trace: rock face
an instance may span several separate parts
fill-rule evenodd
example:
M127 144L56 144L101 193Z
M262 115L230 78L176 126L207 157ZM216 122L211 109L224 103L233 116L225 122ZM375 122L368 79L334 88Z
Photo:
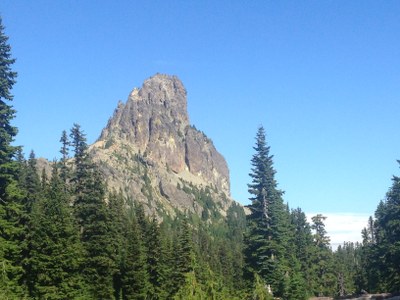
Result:
M194 127L190 125L187 110L187 93L181 81L175 76L157 74L145 81L140 89L136 88L131 92L126 103L120 103L96 143L92 145L90 149L92 157L98 162L106 175L109 186L122 190L127 196L137 198L152 208L161 203L183 210L201 211L202 207L196 207L194 196L186 193L179 188L186 183L202 187L208 186L215 190L216 197L221 192L227 196L219 202L222 210L229 204L229 172L225 159L215 148L212 141Z

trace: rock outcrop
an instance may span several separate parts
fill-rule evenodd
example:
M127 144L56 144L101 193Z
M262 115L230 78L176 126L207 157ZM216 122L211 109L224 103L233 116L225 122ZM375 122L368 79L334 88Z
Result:
M109 186L122 190L128 197L132 197L148 204L149 208L162 204L164 208L184 210L189 210L199 213L204 209L197 204L194 196L185 192L181 189L184 184L190 184L202 188L209 187L213 190L222 212L230 203L229 171L225 159L215 148L212 141L190 124L187 109L187 93L181 81L175 76L158 74L145 81L140 89L136 88L131 92L126 103L119 102L118 106L98 140L90 148L92 157L98 162L106 176ZM220 193L226 195L221 198Z

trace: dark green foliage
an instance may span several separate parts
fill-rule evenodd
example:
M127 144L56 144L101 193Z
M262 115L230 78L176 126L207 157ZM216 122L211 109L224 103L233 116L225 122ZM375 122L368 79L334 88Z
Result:
M171 235L171 228L163 227L164 221L160 228L162 238L161 239L161 245L160 266L160 272L159 270L161 276L160 281L161 285L159 299L169 299L176 289L177 288L174 281L175 267L174 252L174 248L173 239Z
M177 244L178 248L176 250L177 257L177 261L176 265L178 270L182 273L186 273L192 270L193 251L192 246L193 242L192 241L192 237L188 222L186 218L184 218L181 224L181 227L178 235L178 239Z
M32 210L35 204L44 198L44 192L39 177L37 167L37 161L33 150L31 152L28 161L25 162L25 165L20 165L21 170L24 169L24 178L20 180L20 185L21 189L24 193L21 203L22 203L22 213L19 222L23 228L21 237L23 241L20 244L22 264L24 268L24 275L21 279L27 283L28 289L31 293L32 289L32 280L30 275L32 271L29 261L31 255L32 243L32 233L33 229L32 216L33 218Z
M314 280L312 269L312 263L314 248L313 238L310 225L307 221L305 213L299 208L291 211L291 221L293 233L294 253L296 257L298 262L300 263L299 270L303 276L307 291L311 292Z
M311 227L314 231L313 240L314 238L314 246L312 256L312 271L315 277L313 278L312 291L314 294L319 296L332 295L335 293L336 287L336 277L334 271L333 258L331 249L329 244L330 240L325 229L324 221L326 217L320 214L319 214L311 218L313 222Z
M363 289L369 291L376 291L381 277L380 274L381 273L380 269L376 264L375 255L376 253L374 248L376 243L375 232L375 222L370 215L368 222L368 227L363 229L361 233L363 238L362 244L357 247L357 251L359 263L357 270L356 276L355 283L358 289L359 290Z
M120 299L122 290L122 270L124 259L126 238L125 235L128 228L128 222L124 198L121 192L117 193L114 191L109 194L108 204L109 214L109 226L108 233L110 236L110 240L112 252L111 260L112 259L116 268L115 268L113 276L113 283L115 294L115 299Z
M39 199L42 189L40 178L38 172L37 166L37 162L34 151L31 151L29 158L27 162L25 182L24 181L23 187L26 192L26 197L24 201L25 212L29 215L35 202Z
M78 232L75 226L69 201L64 192L63 184L59 176L56 164L54 164L51 180L48 188L45 192L44 197L34 204L33 208L31 224L31 235L29 264L30 268L29 277L31 281L31 295L38 299L72 299L85 295L80 272L80 267L82 256L82 249L79 240Z
M157 219L156 219L154 215L149 223L147 229L144 233L144 238L147 251L146 252L148 277L150 286L149 285L148 296L150 299L154 299L159 298L156 296L161 294L162 270L161 261L160 261L162 253L160 231Z
M304 277L305 274L303 273L299 270L300 266L298 265L294 267L293 267L292 271L290 275L290 281L288 284L288 289L286 293L286 299L295 300L304 300L308 299L309 291L307 288Z
M20 259L25 257L26 265L25 270L30 277L19 276L19 287L28 287L30 296L37 298L60 299L80 298L85 299L242 299L254 297L271 297L263 282L269 282L273 291L284 299L306 299L309 285L318 292L316 287L318 268L314 269L309 264L316 261L318 246L329 250L328 241L320 217L313 226L316 232L313 240L310 225L306 222L304 213L298 209L289 214L289 209L283 203L280 191L276 189L276 181L269 179L260 182L273 183L273 187L263 187L257 196L272 195L266 201L267 207L254 205L253 210L262 217L263 230L253 226L253 235L245 235L248 242L263 246L255 252L256 267L260 266L260 277L257 285L257 277L246 287L243 278L243 234L246 224L244 209L235 203L228 209L226 218L221 215L218 204L213 200L215 190L208 187L200 188L182 181L182 189L193 195L195 200L204 208L203 220L196 214L176 212L176 218L164 215L161 225L154 216L151 220L146 215L144 206L123 198L122 193L111 192L106 200L106 188L99 172L88 156L85 136L78 125L74 125L71 136L74 153L73 165L55 162L50 182L45 174L39 179L34 152L26 162L20 154L18 172L23 190L21 200L23 211L29 216L28 225L30 251L19 255ZM257 219L249 218L250 230ZM17 219L20 223L24 218L22 213ZM271 157L267 154L267 161L272 163ZM309 277L303 277L304 272L310 273ZM271 164L270 175L275 173ZM10 295L16 295L17 291L12 291ZM66 146L64 153L69 152Z
M21 248L20 244L23 239L23 228L20 223L20 219L22 214L22 206L20 201L24 194L18 186L18 164L15 160L18 151L18 147L11 145L17 133L17 128L10 124L15 115L15 110L8 102L14 100L11 93L17 74L11 69L15 61L11 55L11 48L8 42L8 37L5 35L1 17L0 18L0 260L1 264L0 269L0 298L15 297L22 297L23 293L23 288L20 281L23 275L21 263L22 259L21 254Z
M71 176L71 180L73 188L74 193L76 198L74 203L76 207L80 206L82 201L82 197L88 194L87 188L90 184L86 181L90 180L90 174L93 170L94 165L90 160L87 151L88 147L86 141L86 136L78 124L74 124L71 130L70 135L71 139L71 143L70 143L73 148L74 154L74 171Z
M22 196L20 190L14 182L6 186L5 193L1 198L0 211L0 259L2 263L0 267L1 274L0 287L0 298L22 297L24 293L25 288L21 283L23 275L22 260L22 245L24 234L24 228L21 224L20 221L22 217L22 205L18 202Z
M350 295L360 291L361 289L356 289L356 281L357 283L356 273L360 271L359 267L360 263L358 252L358 245L350 242L346 242L340 245L334 254L335 270L337 281L336 295L341 296Z
M111 221L110 214L105 201L105 187L99 171L91 161L87 153L86 138L79 125L75 124L71 131L71 136L74 153L74 171L72 175L73 190L75 195L74 204L74 211L79 229L81 242L82 242L84 258L82 266L82 273L92 296L97 299L112 299L114 295L113 284L113 278L116 271L116 266L113 253L112 233L109 229Z
M246 266L246 272L249 279L252 279L252 274L257 273L267 284L271 285L274 295L279 296L283 296L287 287L285 284L285 277L287 273L288 263L285 253L289 240L289 233L288 214L282 200L282 196L283 192L277 189L277 183L274 177L275 173L273 166L272 157L269 153L269 148L266 143L264 128L260 127L257 133L256 140L255 153L251 161L252 165L252 172L250 175L252 182L249 186L249 191L252 196L250 199L252 202L248 207L251 213L247 216L248 224L248 230L245 239L245 247L244 251Z
M148 291L150 287L148 279L147 266L147 262L145 252L145 247L143 243L140 227L135 218L130 220L126 233L125 248L121 272L122 291L123 299L131 300L136 299L147 299Z
M60 162L60 177L64 183L66 188L67 187L66 185L69 179L70 172L68 167L68 163L67 161L69 157L69 146L70 144L68 139L67 132L64 130L60 139L60 141L62 144L60 152L62 156Z
M258 274L255 274L254 279L254 287L252 293L252 299L259 300L272 300L273 298L267 284L266 284Z
M384 217L377 219L378 228L379 228L377 237L379 238L381 243L385 244L384 251L384 258L387 269L387 287L390 291L394 291L400 287L400 177L393 176L392 181L392 185L387 194L384 212Z
M11 145L17 133L17 128L11 125L11 121L15 115L15 110L5 101L12 101L13 97L11 93L12 88L15 83L15 79L17 75L11 68L15 61L11 56L11 48L8 43L8 38L4 33L4 27L0 16L0 126L0 197L4 197L5 187L8 181L13 180L12 171L14 168L12 161L17 151L17 147Z
M358 285L367 287L372 291L385 291L394 292L400 290L400 177L393 176L392 181L392 185L386 195L386 200L380 202L375 212L375 221L370 217L367 228L363 229L363 243L359 250L361 254L360 260L363 268L358 274Z
M92 190L90 194L85 195L77 213L80 221L81 235L81 239L84 250L84 254L83 273L87 282L90 286L91 294L97 299L111 299L113 295L113 276L116 267L113 259L113 252L109 227L110 221L104 197L104 191L101 187L102 183L97 172L91 175L92 181L88 181Z
M173 299L178 300L184 300L188 299L193 300L212 299L214 298L207 298L202 286L198 281L196 277L196 275L194 271L192 271L185 274L184 275L184 282L176 294Z

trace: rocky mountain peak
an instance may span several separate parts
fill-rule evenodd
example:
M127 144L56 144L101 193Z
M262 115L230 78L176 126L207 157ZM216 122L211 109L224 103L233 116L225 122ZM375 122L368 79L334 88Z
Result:
M187 110L187 104L186 91L182 83L176 76L172 76L161 74L157 74L144 81L140 89L135 87L130 94L125 105L120 102L113 116L110 120L107 126L103 131L99 140L103 140L115 135L133 142L141 135L147 136L147 132L132 131L132 129L136 129L140 131L145 128L151 130L151 125L160 121L170 122L176 126L182 131L189 125L189 120Z
M187 102L186 100L187 92L179 78L175 76L166 75L162 74L157 74L144 81L141 89L134 89L134 91L137 91L137 97L134 98L140 101L141 100L146 100L153 105L162 105L169 109L176 109L184 113L187 118Z
M152 173L153 187L162 199L182 199L180 206L187 209L182 192L177 190L178 183L183 181L194 183L199 186L209 186L229 197L230 193L229 178L229 171L225 159L216 149L210 139L190 124L187 109L187 93L181 81L175 76L157 74L144 81L142 87L133 89L129 95L126 103L119 102L115 111L97 142L91 148L93 157L100 161L106 174L114 175L109 180L112 186L125 190L127 194L132 193L137 197L141 197L137 187L131 182L133 177L127 170L139 171L133 160L145 164L147 173ZM138 177L137 181L143 180L143 176Z

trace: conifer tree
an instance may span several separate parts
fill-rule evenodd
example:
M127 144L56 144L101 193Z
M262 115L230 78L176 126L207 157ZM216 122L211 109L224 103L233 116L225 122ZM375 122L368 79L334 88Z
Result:
M333 253L334 257L333 256L335 266L334 271L336 273L337 281L336 296L343 296L353 294L361 290L362 288L356 290L356 272L358 271L358 267L360 263L357 253L358 249L357 245L352 242L344 242L343 244L338 246L337 250Z
M12 88L16 81L17 72L12 71L11 67L16 62L11 56L11 48L8 42L8 38L4 33L4 27L0 16L0 125L0 184L1 192L0 196L5 197L5 189L8 183L13 180L13 173L15 166L12 161L16 154L17 148L11 144L14 140L17 133L17 127L12 126L11 122L15 115L15 109L5 101L13 101L13 96L11 93Z
M375 221L370 215L368 222L368 227L362 230L362 243L358 250L360 257L360 265L358 269L356 280L356 284L359 290L366 290L370 292L375 292L379 284L381 276L381 269L375 266L378 265L377 260L380 261L379 257L383 257L378 253L377 233L379 232L377 224L379 222ZM377 208L383 206L383 202L381 201ZM376 212L378 212L378 208Z
M388 274L387 286L390 291L394 291L400 288L400 177L394 175L392 179L392 184L386 196L386 222L383 220L384 230L386 237L385 241L386 245L385 258ZM400 161L398 161L399 165Z
M375 221L368 222L373 225L373 230L368 228L364 232L364 238L363 251L367 258L362 260L367 264L367 279L368 285L372 291L384 290L391 292L398 290L400 283L400 205L400 177L393 176L392 181L392 185L386 195L386 199L380 202L375 212Z
M148 297L151 299L158 299L161 292L162 272L161 259L162 251L161 246L160 231L157 219L154 215L145 233L146 253L148 272L150 287L148 291Z
M125 236L127 230L129 226L127 217L124 198L121 191L118 194L114 191L109 194L108 200L109 218L109 232L111 239L112 258L114 262L115 267L115 272L113 275L113 279L115 295L115 299L121 299L122 284L121 280L123 264L123 257L126 245Z
M273 165L272 157L269 153L270 148L266 142L264 127L260 127L256 136L256 144L254 148L256 152L253 156L251 161L252 165L252 171L250 174L252 182L249 186L249 192L253 196L249 199L253 202L248 206L250 213L247 217L248 223L248 230L245 239L245 247L244 252L246 267L247 278L252 280L252 274L257 273L267 284L272 286L274 296L282 296L285 292L286 287L284 285L287 268L288 263L285 256L285 252L288 241L288 218L282 198L283 191L278 190Z
M8 42L8 37L5 35L1 17L0 18L0 260L2 263L0 266L0 297L22 297L23 291L19 282L21 278L22 274L20 251L21 234L22 228L19 223L21 215L21 207L20 200L23 196L18 186L17 176L18 174L18 164L14 159L18 151L18 147L11 145L17 133L17 128L10 124L15 115L15 109L8 103L14 99L11 91L16 81L17 73L12 70L12 66L16 60L11 56L11 48Z
M174 289L174 277L173 277L176 266L175 265L174 256L174 252L173 237L171 236L171 232L166 229L161 227L161 252L162 254L160 260L160 264L161 268L160 272L161 278L160 299L170 299L173 293ZM164 221L161 225L165 223Z
M126 232L126 244L123 259L123 267L121 272L122 290L123 299L130 300L142 300L147 299L149 285L147 267L147 261L145 253L145 249L139 224L137 222L136 218L131 219Z
M31 296L37 299L75 299L79 297L84 298L85 294L79 267L81 262L82 250L79 240L78 232L75 226L70 205L70 200L64 192L63 183L59 176L58 171L57 164L54 162L50 183L45 195L38 202L34 203L31 221L31 248L29 261L30 271L29 277L31 281Z
M311 231L311 227L307 220L305 213L299 208L291 211L291 222L293 227L294 245L294 252L297 260L300 264L300 271L303 275L308 292L312 290L312 283L314 279L311 271L312 265L313 245L313 236Z
M19 147L16 152L17 173L18 186L22 187L24 186L26 182L27 170L27 162L25 158L24 154L21 147Z
M87 152L88 147L86 141L86 135L81 129L80 124L74 124L72 128L70 133L71 141L71 146L73 147L74 155L74 167L75 167L71 180L73 184L73 190L75 197L75 206L79 206L86 191L85 189L88 185L87 181L91 178L89 175L93 170L93 165L90 160L89 156Z
M252 294L252 299L259 300L272 300L273 298L272 294L271 296L271 291L268 289L266 284L258 274L255 274L254 279L254 286Z
M84 254L82 269L85 281L88 285L91 295L96 299L113 299L114 295L113 282L113 276L116 270L116 266L114 260L112 259L113 255L111 232L109 231L110 215L105 200L105 185L99 171L91 161L87 152L87 147L85 134L81 130L79 125L75 124L71 130L71 136L74 153L74 162L75 166L72 178L74 197L74 211L79 228L81 241L83 246Z
M175 255L175 263L176 267L177 279L178 280L177 285L182 285L184 282L184 278L185 274L193 270L193 261L194 257L193 248L193 244L192 240L191 233L188 222L186 218L184 218L181 224L181 227L178 235L178 239L176 244Z
M194 271L190 271L184 275L184 283L180 288L176 294L173 299L176 300L195 300L212 299L216 299L214 298L208 298L206 293L204 291L202 286L198 281L196 277L196 275Z
M313 281L314 286L313 290L315 295L319 296L328 295L333 295L335 292L335 287L336 279L333 270L333 259L332 252L330 248L330 240L328 236L326 231L324 222L326 217L320 214L316 214L318 215L312 217L312 223L311 227L314 231L314 252L312 256L313 258L313 273L315 277Z
M64 183L66 188L67 188L66 184L69 178L69 175L70 171L67 164L67 161L69 157L69 141L67 133L64 129L63 131L60 140L60 141L62 145L60 151L60 152L62 156L60 162L60 177Z
M244 284L243 279L243 269L244 265L243 250L243 233L245 232L246 224L246 216L243 207L235 203L233 203L227 212L227 216L228 236L230 241L229 246L230 251L230 255L232 258L233 277L231 283L235 285L231 287L236 290L243 288Z
M33 204L37 201L40 195L42 188L39 175L38 173L36 156L33 150L30 153L29 158L27 162L26 174L25 183L24 187L26 191L26 198L24 201L25 211L28 216L32 209Z
M32 270L30 268L31 266L29 262L32 248L32 211L35 204L43 198L43 192L38 173L36 156L33 150L32 150L26 163L24 181L20 180L22 189L24 192L24 196L22 200L22 212L20 220L20 224L23 226L22 237L23 241L20 243L22 263L24 267L24 276L22 277L23 281L27 286L30 292L32 289L32 279L30 275Z

